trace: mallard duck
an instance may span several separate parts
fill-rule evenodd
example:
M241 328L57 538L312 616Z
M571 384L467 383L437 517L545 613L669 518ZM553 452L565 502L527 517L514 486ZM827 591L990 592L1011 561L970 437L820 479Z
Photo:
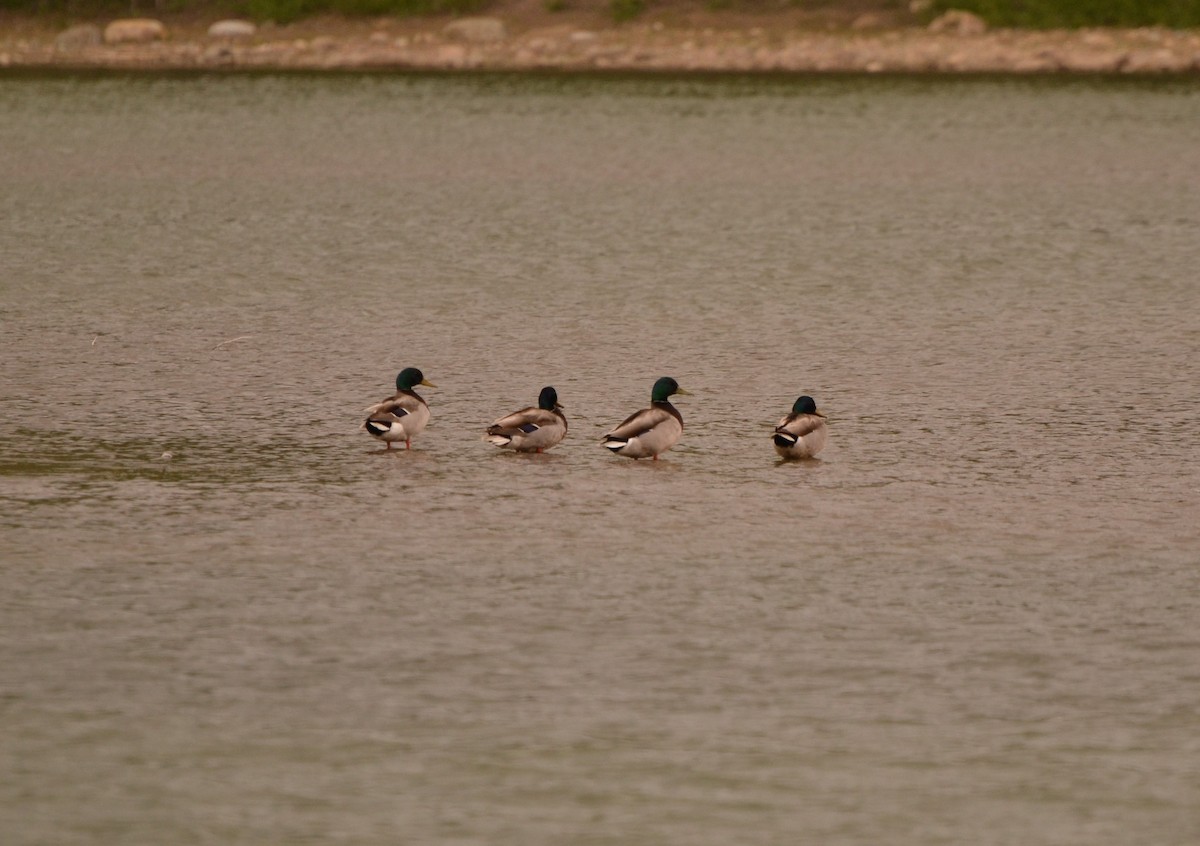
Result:
M561 442L566 434L568 425L554 388L547 386L542 389L539 395L537 407L527 407L499 419L487 428L484 440L501 448L508 448L520 452L542 452Z
M392 442L404 440L407 449L411 448L411 439L424 430L430 418L428 406L424 399L412 390L417 385L436 387L433 383L425 379L421 371L413 367L407 367L399 373L396 380L397 393L393 396L367 408L369 416L363 425L368 433L383 440L390 451Z
M811 396L804 395L799 397L792 408L792 412L781 419L773 434L773 441L776 452L785 459L813 458L825 445L827 434L826 416L818 410L814 400Z
M671 448L679 439L683 430L683 422L680 413L667 399L673 395L689 395L688 391L681 388L675 379L661 376L654 384L651 397L651 406L634 413L606 435L601 445L614 453L634 458L651 457L656 461L659 454Z

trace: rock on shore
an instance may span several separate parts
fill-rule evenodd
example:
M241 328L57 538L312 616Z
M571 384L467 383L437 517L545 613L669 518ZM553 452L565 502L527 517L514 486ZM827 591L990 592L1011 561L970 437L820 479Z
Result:
M162 40L166 37L166 28L163 23L155 19L141 18L134 19L121 19L110 22L105 28L103 34L103 43L111 45L133 43L144 43Z
M256 35L257 27L254 23L236 19L227 19L217 21L208 27L207 34L210 38L225 39L248 39Z
M186 29L172 24L170 41L164 23L148 19L111 22L98 40L93 29L19 37L0 31L0 66L35 68L246 69L463 69L601 71L1040 73L1200 73L1200 31L1173 31L1161 29L1055 31L988 30L978 19L951 14L926 27L887 27L878 19L825 31L799 27L745 25L744 19L720 27L649 21L618 25L601 19L586 26L558 23L556 18L511 22L499 18L439 19L378 19L367 22L317 22L289 27L215 26Z

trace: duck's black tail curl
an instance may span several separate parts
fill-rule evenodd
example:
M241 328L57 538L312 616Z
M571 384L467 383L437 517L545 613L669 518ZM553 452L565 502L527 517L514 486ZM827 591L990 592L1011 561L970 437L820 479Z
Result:
M364 424L364 428L371 434L380 438L390 430L390 426L384 423L368 418Z

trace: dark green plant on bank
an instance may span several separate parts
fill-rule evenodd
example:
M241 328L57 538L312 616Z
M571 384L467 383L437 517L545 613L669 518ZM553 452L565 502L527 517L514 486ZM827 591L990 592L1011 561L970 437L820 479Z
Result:
M0 0L0 12L13 12L51 17L95 17L99 16L124 17L184 12L194 10L219 9L228 11L234 7L234 2L207 2L198 4L192 0Z
M238 15L281 23L312 15L329 14L383 16L409 16L431 14L472 14L488 9L494 0L0 0L0 12L9 11L65 19L180 14L216 17ZM1050 28L1161 26L1171 28L1200 28L1200 0L934 0L929 17L951 9L967 10L979 15L993 27ZM698 7L735 11L744 10L764 13L798 3L808 8L836 9L841 5L862 9L862 0L695 0ZM627 21L640 16L648 7L651 0L607 0L609 13L615 21ZM547 11L562 9L569 0L543 0ZM899 0L878 0L881 6L894 7Z
M1095 27L1139 27L1158 26L1170 28L1200 28L1200 0L934 0L933 11L936 15L953 8L976 13L991 26L1039 29Z
M249 17L260 20L272 20L282 23L317 14L338 14L350 16L411 16L444 13L456 14L476 12L486 5L486 0L244 0L238 4Z
M610 12L614 21L623 22L631 20L635 18L645 10L646 4L645 0L610 0L609 7Z

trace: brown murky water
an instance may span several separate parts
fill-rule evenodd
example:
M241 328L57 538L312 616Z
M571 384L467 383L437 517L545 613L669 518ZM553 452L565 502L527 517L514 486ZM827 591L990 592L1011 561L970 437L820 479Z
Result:
M348 77L0 78L0 579L0 816L6 844L1043 844L1200 843L1200 555L1196 353L1200 338L1200 87L1194 82L463 78ZM666 373L683 383L684 440L659 463L618 460L597 446L607 428L646 403L652 381ZM411 452L384 453L356 427L405 364L425 370L433 421ZM542 457L503 454L479 440L486 422L533 400L542 385L555 384L572 423L567 441ZM800 393L812 393L832 418L829 445L816 462L779 465L768 432Z

